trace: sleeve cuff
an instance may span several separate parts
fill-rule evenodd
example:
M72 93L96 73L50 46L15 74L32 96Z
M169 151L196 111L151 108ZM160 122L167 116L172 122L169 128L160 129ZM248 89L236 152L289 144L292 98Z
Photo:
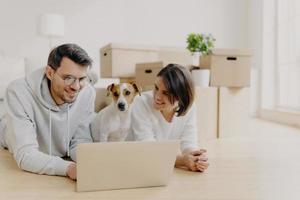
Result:
M70 161L66 161L61 158L59 158L56 160L55 167L55 174L58 175L62 176L66 176L67 169L68 167L72 162Z
M187 149L191 149L195 150L199 148L197 144L193 143L190 143L182 141L181 144L181 149L180 147L181 151L182 152Z

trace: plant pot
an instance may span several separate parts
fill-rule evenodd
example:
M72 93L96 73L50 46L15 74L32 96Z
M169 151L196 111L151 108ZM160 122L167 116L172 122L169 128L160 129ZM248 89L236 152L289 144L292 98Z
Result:
M191 71L192 75L192 76L194 83L195 86L204 87L209 87L210 79L210 70L208 69L195 69Z
M201 53L199 52L194 52L192 55L192 65L195 66L199 66L200 64L200 59Z

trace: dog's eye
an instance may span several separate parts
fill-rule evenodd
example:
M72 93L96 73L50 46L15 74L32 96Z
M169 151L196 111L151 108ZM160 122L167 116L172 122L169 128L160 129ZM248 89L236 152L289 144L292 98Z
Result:
M112 94L116 97L118 97L120 95L116 92L115 92Z
M126 91L125 94L127 96L131 94L131 92L130 91Z

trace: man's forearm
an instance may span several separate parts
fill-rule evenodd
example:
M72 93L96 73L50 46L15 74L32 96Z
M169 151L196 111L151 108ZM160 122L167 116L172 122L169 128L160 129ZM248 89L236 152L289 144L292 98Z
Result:
M66 161L56 156L51 156L34 149L23 149L18 152L18 154L14 154L15 159L21 169L35 173L40 174L55 175L66 176L66 174L67 168L70 163L69 161Z

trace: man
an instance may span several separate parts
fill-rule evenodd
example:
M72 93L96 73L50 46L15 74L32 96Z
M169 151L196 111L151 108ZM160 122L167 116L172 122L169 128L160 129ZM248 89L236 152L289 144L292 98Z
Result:
M28 75L27 77L13 81L8 87L5 96L5 105L7 113L3 120L6 126L3 132L0 136L0 144L9 149L20 168L27 171L40 174L67 176L72 179L76 179L76 162L75 148L78 143L87 142L92 142L89 126L94 110L94 106L95 92L90 84L87 75L88 68L91 66L92 61L85 51L80 47L74 44L64 44L52 50L49 55L47 66ZM74 161L68 161L61 157L69 157Z

